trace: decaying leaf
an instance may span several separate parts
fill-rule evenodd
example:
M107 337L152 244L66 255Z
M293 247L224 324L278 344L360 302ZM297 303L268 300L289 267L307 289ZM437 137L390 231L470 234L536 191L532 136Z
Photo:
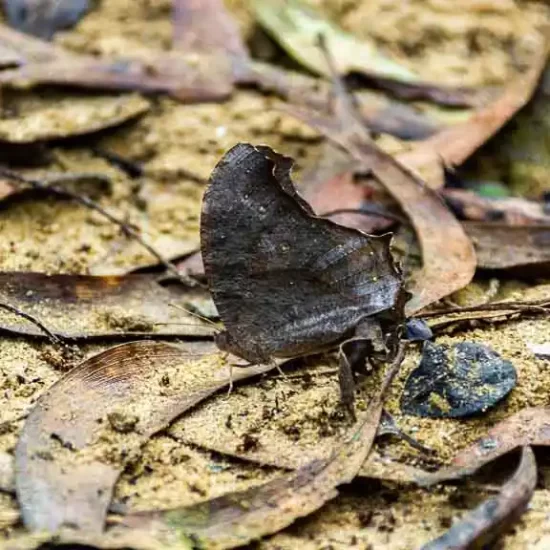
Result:
M11 493L14 489L15 476L14 467L14 460L12 456L6 453L0 452L0 492L7 492Z
M397 95L411 99L427 98L447 104L456 105L471 105L475 100L470 90L446 89L421 82L418 76L408 68L380 52L374 45L358 39L322 18L309 7L296 0L259 0L252 3L259 22L274 39L297 61L310 70L321 75L330 76L323 54L318 45L319 36L323 37L334 58L336 70L340 74L358 72L375 80L378 85L388 89Z
M418 478L417 482L421 485L428 486L443 481L457 479L473 474L483 466L521 446L550 446L550 410L543 407L528 407L499 422L484 436L456 454L449 466L443 468L436 472Z
M221 56L191 53L187 56L177 52L150 52L147 57L143 55L138 59L108 59L70 53L62 49L4 26L0 25L0 47L8 54L16 54L20 60L20 65L16 68L0 71L0 83L14 87L25 88L43 84L55 84L103 90L129 90L149 92L166 92L183 102L218 100L228 97L233 87L232 71L229 60Z
M4 8L10 25L17 29L44 39L51 39L56 31L68 28L76 24L89 8L89 0L3 0Z
M186 543L217 549L233 548L278 531L320 508L323 504L337 495L337 486L353 480L368 454L375 436L382 409L384 395L403 358L403 347L396 360L389 368L381 385L373 396L367 409L361 416L359 426L352 431L343 444L336 448L328 459L310 462L298 470L260 486L241 493L234 493L194 506L172 510L137 513L128 515L101 540L103 545L114 544L118 547L132 538L143 536L144 548L180 548Z
M407 82L416 80L415 74L410 70L378 52L373 45L359 40L328 22L310 8L305 6L296 0L260 0L253 3L256 16L259 22L287 51L293 57L303 65L314 72L328 76L325 59L318 45L319 35L323 36L330 50L333 54L338 72L344 74L354 69L369 73L375 73L382 77L399 79Z
M515 369L511 362L503 359L489 347L475 342L461 342L449 349L448 346L434 344L428 341L424 345L419 366L412 371L406 382L401 399L401 408L404 413L425 417L446 418L458 418L486 411L506 396L515 386L517 378Z
M511 270L518 275L529 275L533 277L544 277L550 273L550 225L514 226L495 223L479 223L469 222L463 224L476 249L478 267L493 270Z
M341 98L339 120L329 119L321 115L303 109L293 108L287 110L320 131L328 138L347 150L357 161L370 170L392 195L410 219L413 225L422 250L423 268L416 274L411 289L413 296L406 305L405 312L409 315L438 300L466 286L474 276L476 264L475 252L469 239L458 221L445 205L435 191L431 189L415 174L398 161L382 150L372 141L366 129L353 111L349 101Z
M481 107L476 111L465 121L444 129L425 140L417 143L412 149L399 155L399 160L405 164L420 171L426 178L427 183L434 188L442 187L444 183L443 177L433 177L434 161L451 167L460 165L466 160L482 145L490 138L519 110L529 101L536 87L546 63L549 45L544 37L543 43L535 44L531 63L524 73L516 77L495 100Z
M220 55L226 54L239 59L248 59L248 51L242 39L236 22L225 7L222 0L174 0L173 5L173 48L185 52L210 53L214 52Z
M374 237L315 216L307 202L298 195L290 178L292 160L276 153L267 147L237 144L220 160L213 172L203 200L201 219L201 250L210 292L227 331L216 337L219 346L253 363L267 361L272 357L292 357L314 353L328 346L334 346L354 332L358 325L370 317L392 311L400 318L404 295L401 274L394 261L389 248L390 236Z
M170 304L184 304L192 297L192 293L167 290L156 283L154 277L147 275L130 275L123 277L101 277L70 275L48 275L37 273L0 273L0 301L11 305L42 320L53 333L64 338L132 338L160 336L201 336L210 335L214 332L211 326ZM44 338L43 332L27 321L8 312L0 311L0 330Z
M177 346L164 343L146 341L125 344L111 348L83 362L58 381L39 401L26 420L16 450L16 489L25 524L29 529L54 531L64 527L99 533L102 529L115 482L125 466L138 455L142 446L152 434L163 428L177 416L229 383L230 379L230 363L216 352L211 343L200 343ZM234 372L233 381L241 380L273 369L275 365L259 365Z
M522 450L520 463L515 473L504 485L497 496L488 499L457 522L443 535L423 546L421 550L465 550L475 547L485 547L492 542L504 531L509 529L525 510L534 493L537 481L537 467L533 450L528 446L524 446Z
M525 199L520 197L513 197L497 199L482 197L472 191L461 189L442 189L441 193L446 203L460 219L478 222L491 222L505 224L509 226L524 225L550 224L550 216L545 212L543 203Z
M55 97L48 106L42 97L38 105L21 101L21 93L16 97L9 98L4 97L5 108L14 110L17 116L11 117L3 117L0 121L0 141L21 144L77 136L94 132L119 125L144 113L148 110L150 105L148 101L137 95L87 97L83 96Z

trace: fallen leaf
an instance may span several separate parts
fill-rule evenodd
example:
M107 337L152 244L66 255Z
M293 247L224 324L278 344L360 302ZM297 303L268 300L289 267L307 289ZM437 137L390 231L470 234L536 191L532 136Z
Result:
M45 39L51 39L56 31L68 28L76 24L89 9L89 0L4 0L4 9L10 25L23 32Z
M380 87L387 89L396 95L408 99L428 99L445 104L457 106L470 105L476 101L473 91L440 87L422 82L413 71L383 54L372 44L356 38L324 19L309 6L305 6L297 0L258 0L252 4L259 23L296 61L313 72L330 77L323 54L318 44L319 36L323 37L334 58L335 67L339 74L358 72L373 80Z
M404 140L428 138L449 122L422 113L406 103L393 100L379 93L367 90L361 90L357 95L361 115L369 128L376 132L388 133ZM250 60L237 80L240 85L253 85L263 91L274 93L291 103L299 105L305 105L317 109L323 109L330 103L330 84L322 80L254 60Z
M433 165L434 160L451 167L460 165L466 160L482 145L500 130L508 120L527 103L533 94L545 66L548 55L549 43L545 37L541 37L542 43L532 45L533 50L531 65L520 75L516 76L497 98L478 109L465 121L444 129L425 140L417 143L409 151L399 155L399 160L406 165L421 171L423 167ZM444 181L443 177L435 178L426 177L426 181L433 188L443 187Z
M524 225L550 224L550 217L544 210L544 203L533 201L518 197L498 199L490 199L482 197L471 191L460 189L442 189L441 194L448 206L461 219L479 222L487 222L502 223L509 226Z
M182 101L211 101L223 99L229 96L233 87L232 69L229 60L219 56L206 54L202 55L189 52L188 56L176 51L160 52L150 52L145 58L135 59L116 59L98 58L86 55L70 53L62 49L4 26L0 24L0 47L5 52L4 56L15 53L20 58L20 65L16 68L0 71L0 83L17 88L25 88L45 84L55 84L105 90L129 90L147 92L165 92Z
M16 490L25 526L31 530L55 531L64 527L98 533L102 531L115 482L126 465L137 457L143 444L156 432L167 426L173 419L229 383L231 366L215 351L211 343L200 343L177 346L159 342L144 341L125 344L111 348L85 361L65 375L41 397L25 422L16 449ZM234 382L272 370L276 365L258 365L232 372Z
M46 103L43 96L39 105L25 102L19 94L11 100L6 97L2 98L7 108L13 108L18 115L11 117L5 117L0 120L0 141L20 144L78 136L117 126L141 115L149 109L151 103L137 95L86 97L81 96L65 97L55 97L50 104Z
M407 380L401 398L401 409L404 413L423 417L444 418L458 418L486 411L505 397L516 386L517 375L514 367L510 361L503 359L489 347L484 345L465 341L458 343L451 348L447 346L434 344L428 341L424 345L420 363L416 369L412 371Z
M278 531L293 523L296 519L309 515L338 494L336 487L353 480L370 451L376 432L381 414L384 395L398 369L403 357L403 347L396 360L389 368L381 385L377 390L360 420L359 426L351 431L345 442L336 448L328 459L310 462L295 472L283 476L265 484L240 493L234 493L193 506L179 509L138 513L125 516L120 524L107 533L108 539L103 538L103 544L122 544L128 535L135 537L142 533L148 542L147 547L181 548L182 542L191 541L196 545L219 549L234 548Z
M63 338L73 339L106 338L132 338L160 336L200 336L211 335L215 330L195 317L171 306L172 303L181 304L193 296L193 292L169 291L156 283L153 275L130 275L122 277L100 277L73 275L48 275L37 273L5 272L0 274L0 302L7 303L43 321L50 331ZM44 333L33 324L9 312L0 311L0 330L44 338Z
M395 264L389 248L390 236L374 237L315 216L309 205L296 191L290 178L292 159L278 154L267 147L237 144L221 159L214 170L204 196L201 217L201 251L210 291L226 330L215 338L220 347L253 363L267 361L272 357L292 357L314 353L328 346L335 346L367 318L392 311L399 318L404 296L401 274Z
M463 225L475 247L479 268L494 270L510 270L516 275L536 277L544 277L550 273L550 225L514 226L495 223L480 223L468 222Z
M517 448L531 445L536 446L550 446L550 410L542 407L528 407L499 422L482 437L456 454L449 465L431 474L419 477L416 481L423 486L429 486L443 481L459 479L471 475L487 464Z
M466 286L474 276L476 265L475 253L472 244L458 221L445 205L437 193L431 189L416 175L401 163L379 148L371 139L366 129L349 106L341 106L347 112L339 114L340 120L333 120L304 109L288 108L287 111L317 129L329 139L343 147L355 159L372 172L399 204L413 225L422 251L423 267L415 276L410 289L413 295L406 306L405 311L408 316L428 305Z
M14 490L15 475L14 470L14 461L13 456L6 453L0 452L0 493L3 492L12 493Z
M485 547L496 539L504 531L508 530L526 509L534 493L537 481L537 467L533 450L528 446L524 446L522 450L520 463L514 475L505 483L496 497L489 498L454 524L448 531L439 537L423 546L421 550L465 550L475 547Z
M192 52L208 54L215 53L222 55L228 55L234 58L236 63L244 63L248 58L248 51L241 37L237 23L224 5L223 0L174 0L173 5L173 42L172 47L183 52Z

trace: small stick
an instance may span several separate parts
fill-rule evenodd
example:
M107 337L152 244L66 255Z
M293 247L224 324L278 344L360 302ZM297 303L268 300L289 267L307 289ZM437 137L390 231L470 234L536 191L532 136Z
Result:
M138 232L131 227L124 221L106 210L100 205L88 197L73 192L60 187L53 183L49 184L22 176L16 172L2 167L0 170L0 175L10 179L15 182L27 185L34 189L44 190L65 198L73 200L88 208L97 212L114 224L120 227L125 234L131 237L139 243L150 253L178 280L186 286L196 286L197 282L179 272L174 264L169 261L159 252L145 241Z
M485 304L481 305L449 308L445 310L428 312L420 312L414 315L414 317L428 318L442 316L452 314L485 311L504 311L508 310L515 311L519 310L519 311L531 309L535 311L546 312L546 308L550 306L550 298L548 298L530 301L521 301L499 302Z
M63 343L59 337L58 337L52 332L38 319L32 315L21 310L16 307L6 303L0 301L0 308L11 312L29 321L38 327L41 331L45 333L52 343L56 345L62 345Z

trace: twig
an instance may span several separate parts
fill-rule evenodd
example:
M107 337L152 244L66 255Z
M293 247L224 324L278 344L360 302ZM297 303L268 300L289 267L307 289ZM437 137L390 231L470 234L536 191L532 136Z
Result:
M429 318L454 314L483 311L523 311L530 310L540 312L546 312L550 304L550 298L529 301L521 301L499 302L485 304L472 306L458 307L449 308L445 310L428 312L419 312L413 316L415 317Z
M54 183L47 183L22 176L16 172L1 166L0 171L0 175L10 179L15 182L27 185L34 189L44 190L65 198L73 200L88 208L97 212L114 224L120 227L124 234L128 235L140 244L151 254L178 280L183 284L187 286L196 286L197 282L190 278L180 273L175 266L159 252L142 238L139 233L130 226L124 221L106 210L96 202L88 197L73 192L60 187ZM68 175L66 179L71 178Z
M63 341L52 332L38 319L32 315L21 310L16 307L6 303L0 301L0 308L11 312L29 321L38 327L41 331L45 333L47 337L51 340L53 344L58 345L62 345Z

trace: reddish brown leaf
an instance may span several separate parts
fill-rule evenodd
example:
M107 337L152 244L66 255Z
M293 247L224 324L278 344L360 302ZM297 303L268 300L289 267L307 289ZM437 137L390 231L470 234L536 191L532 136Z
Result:
M126 344L112 348L85 361L67 374L42 396L26 421L16 449L16 489L25 524L29 529L54 531L64 527L99 533L102 529L115 482L125 466L138 455L141 447L152 434L165 427L172 420L230 382L230 363L222 358L212 343L201 343L176 346L163 343L146 341ZM233 372L233 381L245 379L275 368L273 364L253 366Z
M537 468L534 454L531 447L527 446L522 449L521 461L515 473L503 486L497 497L489 498L455 524L443 535L423 546L421 550L467 550L473 547L485 546L493 541L504 531L510 529L514 521L518 519L525 510L534 493L537 480Z
M431 188L440 188L445 184L441 172L438 177L434 177L433 169L434 162L452 166L460 165L491 137L520 109L529 101L535 89L545 65L548 54L548 45L546 41L537 47L533 55L531 66L524 73L513 80L495 100L480 108L466 121L444 129L426 140L419 142L409 151L399 155L399 160L408 166L422 172Z
M528 275L535 277L547 276L550 272L550 226L512 226L505 224L499 224L467 222L463 224L466 232L474 244L476 251L478 267L495 270L512 270L515 274Z
M172 292L157 284L151 275L130 275L122 277L99 277L72 275L48 275L37 273L0 273L0 301L13 306L42 320L53 333L64 338L139 338L157 336L202 336L214 334L213 328L194 317L172 306L171 303L183 305L192 297L191 293ZM0 311L0 330L44 338L44 333L31 323L8 312Z
M417 176L402 164L380 149L370 138L366 130L354 113L344 106L347 101L341 101L343 109L348 111L341 115L341 121L329 119L302 109L292 108L288 111L300 118L349 152L356 160L369 169L394 197L413 224L422 251L424 266L415 278L412 286L413 298L407 303L406 314L410 315L428 305L466 286L471 280L475 272L476 262L474 249L461 225L445 205L435 191L431 189Z
M511 451L518 447L531 445L538 446L550 446L550 410L542 407L533 407L524 409L498 423L483 437L459 452L453 459L450 465L434 473L417 479L419 485L430 485L447 480L458 479L473 474L483 466Z
M173 48L185 52L193 52L209 54L214 53L225 54L244 59L248 58L248 52L241 37L237 23L224 5L223 0L174 0L173 5Z
M21 57L20 67L0 71L0 83L28 88L30 86L44 84L58 84L89 88L112 90L132 90L150 92L166 92L183 101L198 101L219 100L227 97L233 89L230 61L222 56L207 54L201 55L190 52L188 56L177 52L151 52L148 59L133 60L99 59L91 56L72 54L50 44L0 25L0 46L8 52L14 52Z

